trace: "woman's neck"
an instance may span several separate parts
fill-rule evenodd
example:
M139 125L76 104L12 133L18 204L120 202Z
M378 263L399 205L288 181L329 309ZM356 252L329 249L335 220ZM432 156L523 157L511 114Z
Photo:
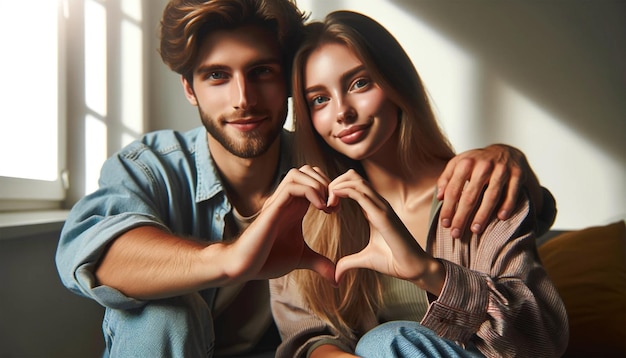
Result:
M376 191L392 204L395 210L402 208L410 209L424 200L430 200L437 180L445 165L445 162L423 163L417 163L409 168L404 168L399 162L396 156L390 156L383 160L366 160L362 162L363 167L367 176L368 180Z
M402 167L396 163L397 155L394 160L379 161L369 160L361 162L371 185L390 205L409 231L420 245L426 250L427 244L427 235L429 228L431 205L437 180L445 166L445 162L422 163L412 167L404 173Z

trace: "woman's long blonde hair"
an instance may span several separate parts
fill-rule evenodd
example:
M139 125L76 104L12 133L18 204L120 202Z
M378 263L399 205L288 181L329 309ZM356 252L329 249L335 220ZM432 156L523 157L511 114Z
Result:
M411 175L416 163L428 163L434 161L448 160L454 156L453 149L443 134L436 121L424 86L410 59L396 39L383 27L371 18L354 12L338 11L328 15L323 23L317 22L306 25L307 37L297 53L294 62L294 71L292 84L296 130L296 148L295 157L299 165L307 164L319 167L332 179L352 168L366 176L359 162L348 158L330 148L313 128L308 105L304 92L305 86L305 65L311 53L324 43L338 43L347 46L364 64L370 76L385 92L387 96L399 109L398 137L397 154L406 175ZM311 310L346 336L352 338L361 334L376 322L376 314L383 303L380 274L370 270L360 269L347 272L337 290L316 274L306 270L297 271L293 274L305 301ZM312 209L307 213L303 226L305 238L312 248L335 262L344 256L358 252L366 246L369 240L369 225L358 205L351 200L344 200L338 213L330 215Z

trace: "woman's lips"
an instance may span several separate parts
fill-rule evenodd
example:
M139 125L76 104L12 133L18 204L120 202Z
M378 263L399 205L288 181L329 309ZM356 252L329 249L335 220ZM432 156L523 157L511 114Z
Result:
M346 144L352 144L357 142L361 140L366 134L367 130L372 124L367 124L365 125L354 125L339 132L336 137Z

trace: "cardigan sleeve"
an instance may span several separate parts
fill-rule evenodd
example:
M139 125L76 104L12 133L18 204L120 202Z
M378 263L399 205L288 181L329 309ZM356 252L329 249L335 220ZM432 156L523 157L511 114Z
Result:
M531 214L530 203L525 199L510 219L502 221L496 219L490 223L482 234L453 240L448 229L438 226L430 235L433 255L441 260L446 270L446 277L441 294L431 304L421 323L441 336L463 344L471 342L487 357L557 357L563 353L568 342L569 332L566 312L562 301L539 261L535 244L536 216Z

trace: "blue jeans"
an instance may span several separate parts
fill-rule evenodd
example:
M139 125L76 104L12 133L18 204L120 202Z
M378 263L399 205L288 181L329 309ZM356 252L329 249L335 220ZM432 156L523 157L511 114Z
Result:
M450 358L454 357L467 358L485 357L476 349L472 348L465 349L454 342L443 338L439 336L431 330L421 325L417 322L409 321L392 321L380 325L369 331L359 340L355 352L359 357L370 358L390 358L394 357L403 358Z
M134 357L212 357L214 347L214 334L211 313L205 300L197 293L188 295L152 301L142 307L128 310L118 310L107 308L105 314L103 322L103 329L105 341L105 357L119 358Z

